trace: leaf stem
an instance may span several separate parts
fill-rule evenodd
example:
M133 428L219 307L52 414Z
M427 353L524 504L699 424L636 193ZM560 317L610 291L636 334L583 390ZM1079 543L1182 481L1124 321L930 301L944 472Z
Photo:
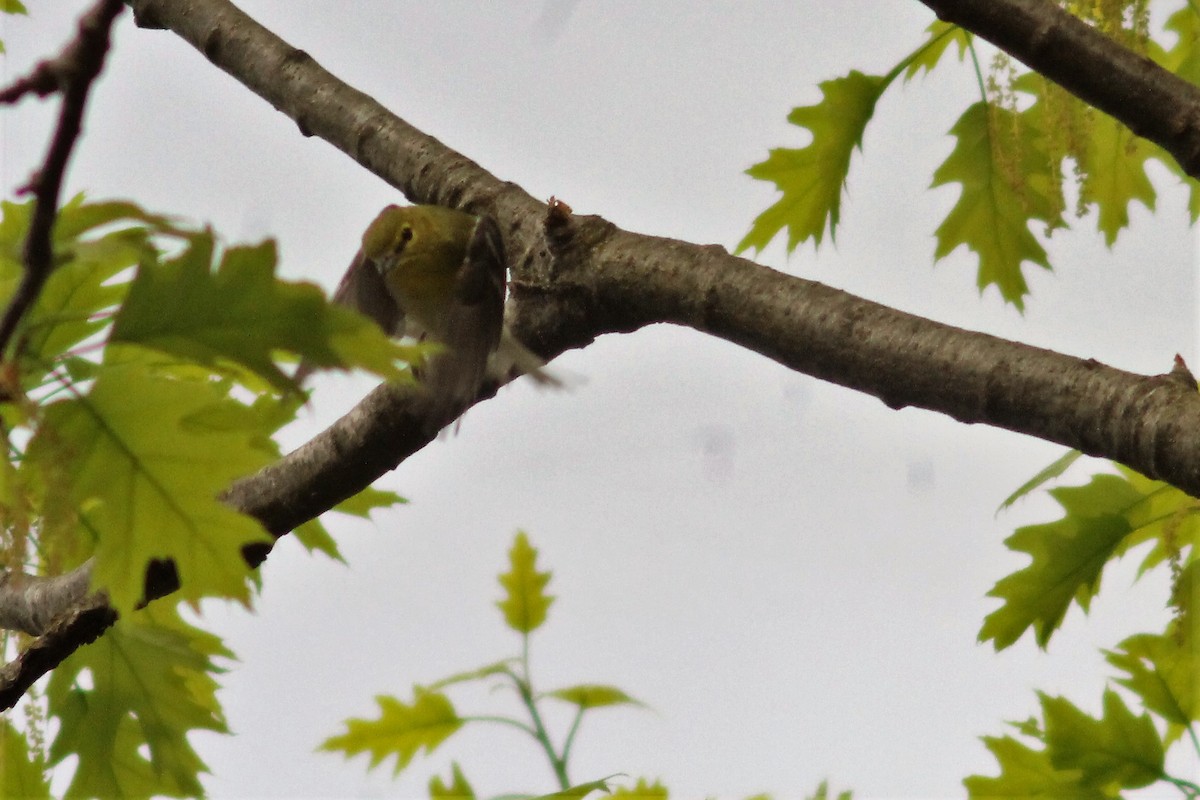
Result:
M563 747L562 759L564 763L568 760L575 738L580 726L584 712L584 708L581 704L578 708Z
M522 701L529 713L533 728L532 734L539 743L546 754L561 790L571 788L567 770L565 748L562 757L556 752L540 715L532 689L529 664L529 633L522 632L521 676L514 676L514 682Z
M988 103L986 84L979 61L978 55L973 38L969 44L968 48L981 95L981 99L984 103Z

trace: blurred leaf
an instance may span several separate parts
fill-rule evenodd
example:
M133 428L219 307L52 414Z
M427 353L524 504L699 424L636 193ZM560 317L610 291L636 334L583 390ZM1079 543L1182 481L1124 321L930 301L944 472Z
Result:
M253 247L232 247L225 251L215 272L212 268L215 244L210 233L192 235L187 249L175 259L157 264L142 264L114 324L111 341L141 344L217 369L224 361L238 364L283 390L295 390L295 383L274 364L273 354L280 349L296 353L316 364L361 367L391 379L403 379L408 374L395 367L395 359L409 357L415 350L391 341L374 323L346 308L332 304L315 285L286 283L275 278L276 248L271 240Z
M1099 788L1082 783L1083 772L1079 769L1061 770L1052 765L1045 751L1034 751L1011 737L981 737L985 744L999 763L1000 775L996 777L970 776L963 781L969 800L997 800L1001 798L1028 800L1113 800L1112 796Z
M374 720L350 719L346 721L347 733L326 739L320 746L320 750L344 752L346 759L363 752L369 752L371 770L390 755L397 759L393 774L397 774L406 767L421 747L429 754L464 724L445 695L416 687L412 704L408 705L393 697L381 695L375 698L381 709L379 718Z
M1086 175L1081 191L1081 203L1096 205L1099 211L1097 227L1104 235L1106 244L1111 248L1119 232L1129 225L1128 204L1136 199L1152 212L1155 207L1156 193L1145 172L1145 163L1155 152L1151 144L1146 140L1136 136L1121 123L1106 114L1096 113L1083 155L1085 163L1081 165Z
M0 12L11 14L20 14L25 15L28 13L26 7L18 0L0 0Z
M830 798L827 781L822 781L818 787L817 792L806 800L830 800ZM837 796L837 800L852 800L852 793L848 790L841 793ZM764 800L770 800L766 795L759 795Z
M311 519L292 530L292 534L309 553L320 552L334 560L346 563L337 546L336 542L322 523L317 519Z
M611 775L606 778L575 785L555 793L539 796L531 800L576 800L585 797L595 791L611 792L608 782L617 775Z
M631 697L621 690L612 686L592 684L584 684L547 692L545 696L556 698L575 705L582 709L595 708L616 705L632 705L644 707L645 704Z
M1041 187L1050 185L1049 161L1033 131L1010 110L980 102L969 107L950 131L958 139L954 151L935 172L931 189L956 182L962 186L956 205L936 231L935 261L944 258L963 244L979 256L977 284L981 292L994 283L1005 300L1022 309L1028 288L1021 269L1026 260L1050 270L1047 254L1029 229L1029 223L1036 220L1052 226L1062 217Z
M272 540L255 520L232 510L216 498L235 479L251 473L270 461L272 453L261 445L264 436L253 411L226 397L214 382L173 379L135 349L124 349L121 363L106 363L87 395L50 403L27 455L32 462L61 470L60 498L76 513L80 528L72 533L94 537L95 555L93 587L106 589L114 608L125 614L142 598L144 573L150 560L172 559L181 582L181 597L193 602L211 594L249 602L249 569L240 552L245 543Z
M1200 17L1195 8L1184 4L1170 16L1164 25L1165 29L1176 35L1176 40L1170 50L1161 54L1160 58L1163 66L1194 84L1200 84Z
M475 800L476 796L473 789L463 774L458 762L452 762L452 780L450 785L446 785L439 776L432 777L429 786L430 800Z
M669 796L668 790L657 780L651 784L644 778L639 778L636 784L630 788L619 787L611 793L611 797L615 800L666 800Z
M1060 476L1083 455L1080 451L1069 450L1049 465L1041 470L1006 498L999 507L998 511L1006 509L1018 500L1047 482Z
M957 56L960 61L964 58L971 41L971 34L958 26L940 20L936 20L926 28L928 38L909 59L904 71L904 78L907 82L923 70L927 72L932 71L952 44L957 46Z
M819 246L827 226L833 239L840 216L840 204L854 148L861 149L863 132L888 81L884 78L853 71L848 75L819 84L825 98L818 105L794 108L787 121L811 131L813 141L803 149L780 148L770 151L768 159L749 168L746 173L755 179L773 182L783 195L779 200L756 218L749 231L736 248L739 253L751 248L760 251L784 228L788 229L787 251L791 252L802 242L811 238Z
M992 640L997 650L1009 647L1032 625L1039 645L1044 648L1065 614L1073 598L1085 611L1098 589L1103 567L1133 528L1125 515L1143 498L1124 480L1114 475L1096 475L1083 487L1062 487L1049 491L1067 513L1057 522L1022 527L1004 542L1009 549L1029 554L1033 560L1029 566L1000 580L987 595L1004 599L1004 604L986 618L979 635L980 641Z
M1186 727L1200 718L1200 686L1197 682L1200 675L1200 657L1195 642L1189 637L1183 641L1173 636L1165 636L1145 633L1134 635L1123 640L1115 651L1106 651L1107 661L1128 675L1116 681L1136 694L1145 708L1157 714L1169 724L1168 743L1184 733Z
M440 690L452 685L478 680L500 674L511 674L510 665L516 660L511 658L495 662L474 670L457 673L437 681L423 688L432 691Z
M1118 556L1146 542L1153 542L1152 548L1147 552L1139 566L1139 575L1164 562L1176 559L1185 548L1200 546L1200 500L1166 483L1148 478L1118 463L1117 470L1143 498L1127 515L1134 530L1121 544L1117 552Z
M122 618L92 645L76 651L52 674L47 691L50 713L60 718L60 729L51 747L51 763L57 764L73 754L79 759L67 796L142 797L151 795L194 796L203 793L198 774L209 771L186 739L193 729L228 733L215 693L217 685L213 676L222 671L213 664L213 656L233 657L218 638L183 621L173 606L160 602ZM87 672L92 688L81 688L80 676Z
M521 633L528 633L539 627L545 620L548 609L554 599L543 591L551 576L550 572L540 573L536 571L537 550L530 545L525 534L522 530L517 535L509 554L511 567L509 572L499 575L499 581L506 591L508 597L496 603L504 615L508 626Z
M368 487L337 505L331 510L363 518L369 518L372 510L408 503L406 499L391 491L378 490L373 487Z
M1135 717L1115 692L1106 689L1103 700L1103 717L1098 720L1085 714L1065 699L1040 695L1045 719L1045 739L1051 763L1059 770L1081 770L1084 784L1099 787L1139 788L1155 782L1162 773L1164 762L1163 745L1148 715Z
M0 719L0 797L11 798L28 798L28 800L51 800L50 786L44 774L45 766L40 756L36 756L31 751L25 736L13 726L8 719Z
M95 335L110 323L105 314L118 306L126 294L127 283L113 278L155 253L150 238L155 233L174 230L166 218L149 214L133 204L118 202L85 203L83 195L77 195L61 207L53 232L55 267L34 306L21 323L21 378L27 389L40 383L53 362L71 347ZM23 249L28 230L31 203L4 203L0 205L0 303L7 304L23 274Z

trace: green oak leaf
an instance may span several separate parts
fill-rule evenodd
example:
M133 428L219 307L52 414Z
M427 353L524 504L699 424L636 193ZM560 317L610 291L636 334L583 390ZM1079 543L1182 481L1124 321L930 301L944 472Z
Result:
M404 498L393 492L367 487L351 497L334 506L332 510L345 514L369 519L372 510L386 508L409 502Z
M319 748L326 751L343 751L347 759L365 751L370 754L370 768L374 768L387 757L396 756L396 763L393 774L397 774L406 767L421 748L430 753L465 724L445 694L415 687L413 703L407 704L394 697L382 695L375 697L380 709L380 716L375 720L347 719L345 733L325 740Z
M214 657L233 658L217 638L183 621L174 607L159 602L135 614L126 615L93 644L72 654L52 675L47 691L50 713L59 718L60 728L50 750L50 763L59 763L73 754L79 760L67 796L140 797L152 795L193 796L203 793L198 774L209 771L186 739L193 729L228 733L217 702ZM81 688L81 674L88 674L90 688Z
M610 797L614 800L667 800L669 793L666 787L656 780L652 783L644 778L639 778L633 787L620 787L611 793Z
M1114 651L1106 651L1107 660L1127 675L1116 680L1137 695L1143 706L1165 720L1169 727L1165 740L1169 743L1183 734L1188 726L1200 718L1200 685L1197 678L1200 674L1200 655L1192 638L1169 635L1137 634L1122 641Z
M1094 117L1082 156L1084 161L1081 165L1086 175L1081 191L1081 203L1094 204L1098 209L1097 227L1103 233L1106 245L1110 247L1115 243L1118 233L1129 225L1128 205L1132 201L1138 201L1151 211L1155 209L1156 193L1145 171L1145 162L1155 154L1153 146L1146 140L1136 136L1124 125L1106 114L1098 113Z
M815 794L808 797L807 800L830 800L828 785L828 781L823 780L819 785ZM837 796L837 800L852 800L852 794L849 790L841 792ZM765 800L770 800L766 795L758 795Z
M1022 527L1004 542L1009 549L1029 554L1033 560L1029 566L1000 580L987 595L1004 599L1004 604L986 618L979 635L980 641L992 640L997 650L1007 648L1032 626L1039 646L1044 648L1074 598L1086 612L1091 599L1098 590L1103 567L1133 529L1126 515L1143 497L1128 482L1115 475L1095 475L1086 486L1056 488L1049 493L1064 507L1065 516L1057 522Z
M128 283L113 278L155 253L150 237L155 233L176 231L166 218L149 214L133 204L121 202L88 202L79 194L61 207L52 235L55 266L35 304L21 324L21 378L27 390L41 382L52 363L70 348L96 335L110 323L108 317L124 298ZM23 274L22 262L32 203L0 203L0 303L7 303Z
M1084 783L1082 769L1059 769L1052 764L1046 752L1032 749L1012 738L1006 737L981 737L999 764L1001 774L996 777L973 775L963 781L969 800L997 800L1004 798L1027 800L1112 800L1112 796L1100 788Z
M526 534L522 530L516 536L513 546L510 550L510 570L500 575L499 580L508 595L505 599L497 602L510 628L521 633L530 633L545 622L548 609L555 598L544 593L544 589L551 577L551 572L536 572L537 550L529 544Z
M1116 468L1134 490L1142 496L1142 500L1125 514L1134 530L1121 544L1115 554L1121 555L1147 542L1152 542L1152 546L1143 558L1138 569L1139 576L1161 563L1175 559L1185 547L1200 545L1200 501L1166 483L1148 478L1128 468L1118 464Z
M774 183L782 194L780 199L758 216L735 250L739 253L751 248L760 251L786 226L788 233L787 249L790 253L802 242L811 238L819 246L827 226L833 239L840 217L840 205L853 151L862 147L863 132L873 114L876 103L889 82L886 78L852 71L848 75L819 84L824 96L819 104L792 109L787 121L811 131L813 142L801 149L780 148L771 150L767 159L745 171L753 178Z
M1057 770L1081 770L1083 782L1090 786L1106 787L1139 788L1155 782L1162 773L1164 762L1163 744L1148 714L1136 718L1115 691L1106 690L1103 700L1103 715L1101 719L1092 718L1064 699L1040 694L1045 722L1045 740L1050 761Z
M576 705L581 709L596 708L617 705L634 705L644 707L645 704L631 697L621 690L613 686L594 684L583 684L546 692L545 696L555 698Z
M440 690L452 685L479 680L497 675L512 675L511 664L517 660L511 658L495 662L476 669L456 673L435 682L423 688L430 690Z
M931 72L952 45L956 45L959 62L965 57L971 42L971 33L957 26L938 19L925 28L929 38L910 57L904 67L904 79L907 81L918 75L921 71Z
M574 785L555 793L538 796L530 800L579 800L596 791L600 791L608 793L612 792L609 783L617 775L610 775L605 778Z
M317 518L305 522L293 529L291 533L309 553L320 552L334 560L346 563L335 541L324 525Z
M476 795L470 784L466 779L458 763L452 761L452 769L451 782L448 786L439 776L432 777L429 786L430 800L476 800Z
M240 552L250 542L271 540L259 523L221 503L217 496L233 482L267 464L273 457L256 412L229 398L214 381L177 379L136 348L109 349L109 358L87 394L50 403L28 451L32 463L53 466L57 502L75 510L75 537L89 536L94 542L93 586L105 589L114 608L125 614L142 599L144 571L152 560L171 559L180 580L182 597L192 602L213 594L249 603L249 569Z
M941 260L962 245L979 255L977 285L981 291L994 284L1005 300L1022 309L1029 289L1021 270L1026 261L1050 270L1046 252L1029 229L1030 222L1039 221L1051 227L1062 217L1043 187L1050 186L1049 163L1031 126L1021 125L1017 115L1004 108L980 102L969 107L950 130L958 142L950 155L935 172L931 189L952 183L962 184L958 200L936 232L935 260Z
M25 735L14 727L8 719L2 719L0 723L0 797L11 798L26 798L30 800L51 800L50 786L45 775L45 766L40 756L32 752Z
M406 499L393 492L369 487L335 506L332 510L349 515L368 518L373 510L406 503ZM332 537L318 518L305 522L291 532L309 552L319 551L337 561L345 561Z
M1061 476L1077 460L1082 456L1081 452L1074 450L1069 450L1049 465L1041 470L1012 493L1002 502L997 511L1004 510L1020 499L1049 481Z
M275 277L276 252L271 240L254 247L228 247L213 270L215 243L210 232L192 235L185 250L174 259L158 263L143 263L129 290L128 296L114 323L111 341L141 344L215 369L228 362L253 372L280 390L295 390L295 383L273 362L276 351L291 351L320 366L362 367L390 379L404 379L409 374L396 367L395 360L412 358L418 350L392 341L370 320L344 307L332 304L314 284L284 282Z

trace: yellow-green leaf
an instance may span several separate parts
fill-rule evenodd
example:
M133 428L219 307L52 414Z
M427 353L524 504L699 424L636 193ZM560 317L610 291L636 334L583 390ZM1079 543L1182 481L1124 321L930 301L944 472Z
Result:
M580 800L595 791L611 792L608 782L617 775L611 775L606 778L575 785L561 791L532 798L532 800Z
M1166 721L1169 727L1166 739L1170 742L1185 732L1187 726L1200 719L1200 653L1191 637L1181 638L1172 635L1138 634L1121 641L1116 651L1107 651L1106 656L1109 662L1126 673L1118 682L1138 695L1143 705Z
M254 247L230 247L212 270L215 244L210 233L192 235L187 248L177 258L161 263L143 263L130 288L128 297L114 323L111 341L137 343L214 368L228 362L242 366L281 389L295 389L294 382L275 365L274 354L281 350L295 353L318 365L364 368L394 380L408 376L394 362L414 355L414 348L392 342L374 323L346 308L332 304L315 285L283 282L275 277L276 250L271 240Z
M979 635L981 641L992 641L998 651L1010 645L1032 626L1039 645L1044 648L1074 598L1086 611L1091 598L1098 590L1103 567L1133 528L1126 515L1143 497L1128 482L1115 475L1095 475L1086 486L1056 488L1049 493L1064 507L1065 516L1057 522L1021 527L1004 543L1012 550L1029 554L1033 560L1029 566L1000 580L988 595L1004 599L1004 605L987 617Z
M1 719L0 724L0 797L9 798L27 798L31 800L50 799L50 784L44 775L45 767L40 756L32 753L25 735L16 729L8 719Z
M30 448L30 460L60 470L62 501L76 510L78 526L74 535L92 538L95 549L94 586L106 589L115 609L128 613L142 597L144 572L150 561L161 558L173 561L181 583L180 596L193 602L211 594L249 602L249 569L240 554L245 543L271 540L257 522L220 502L216 497L235 479L253 472L272 458L271 448L264 447L259 415L224 395L212 381L181 380L155 368L153 361L127 347L123 362L105 364L88 394L50 404ZM222 418L221 425L210 424L209 414ZM239 417L243 426L229 424Z
M1129 225L1128 205L1135 199L1151 210L1155 209L1156 193L1145 171L1145 163L1155 152L1153 146L1146 140L1136 136L1121 123L1106 114L1096 113L1084 150L1082 167L1086 177L1081 190L1081 203L1096 205L1098 209L1097 227L1104 235L1106 244L1111 248L1120 231Z
M112 202L89 203L79 194L61 208L53 232L55 267L35 304L22 323L21 377L27 389L41 382L54 360L73 346L90 338L109 324L108 314L123 300L128 282L113 280L115 276L144 259L153 257L154 251L150 239L152 233L174 230L167 219L151 214L130 203ZM0 203L0 303L7 303L23 273L23 250L32 204Z
M1064 699L1040 695L1045 719L1045 739L1050 762L1058 770L1081 770L1083 782L1093 786L1117 786L1131 789L1146 786L1158 779L1164 766L1164 751L1162 743L1148 715L1134 716L1119 696L1111 690L1106 690L1103 699L1103 716L1099 719L1092 718Z
M476 796L474 790L466 779L458 763L452 761L452 770L451 783L448 785L441 780L440 776L432 776L429 787L430 800L475 800Z
M312 519L293 529L292 534L308 552L320 552L337 561L345 562L335 541L323 524L317 519Z
M1001 798L1019 800L1112 800L1112 796L1101 788L1084 784L1082 771L1078 769L1060 770L1052 764L1046 752L1031 749L1013 738L981 737L985 744L999 763L1001 771L998 777L970 776L963 781L969 800L997 800Z
M511 664L517 659L504 659L473 670L456 673L433 683L423 688L430 690L440 690L452 685L479 680L497 675L512 675Z
M1075 450L1069 450L1049 465L1041 470L1006 498L999 507L998 511L1006 509L1018 500L1043 485L1047 482L1062 475L1083 454Z
M782 194L780 199L756 218L749 231L737 246L739 253L751 248L761 251L782 229L787 228L787 248L790 253L802 242L811 238L819 246L827 226L833 239L840 216L840 204L854 148L861 149L863 132L888 81L883 77L852 71L848 75L819 84L825 98L817 105L794 108L787 120L811 132L813 142L801 149L773 149L766 160L749 168L746 173L755 179L773 182Z
M386 758L396 756L395 775L405 768L420 749L429 754L463 725L446 695L416 687L411 706L391 696L379 695L376 699L380 709L380 716L375 720L353 719L346 720L346 733L326 739L319 748L328 751L342 751L348 759L364 751L370 754L370 768L374 768Z
M368 519L374 509L387 508L395 505L407 503L406 499L393 492L368 487L336 505L332 510L342 513Z
M53 672L47 691L50 713L59 718L60 728L51 749L51 763L59 763L73 754L79 758L67 796L138 797L161 794L180 796L201 794L199 774L208 770L186 738L192 730L228 732L215 695L217 686L214 675L222 671L212 661L213 656L233 657L215 637L184 622L172 606L160 602L122 618L92 645L77 651ZM91 688L81 687L80 675L87 672Z
M1061 216L1042 188L1054 182L1048 174L1049 163L1033 130L1021 124L1019 116L1006 109L980 102L969 107L950 130L958 142L947 160L935 171L932 188L952 183L961 183L961 191L955 206L936 231L935 260L940 260L964 244L979 256L977 284L981 292L990 285L996 285L1005 300L1022 309L1028 287L1021 270L1026 261L1051 269L1045 251L1028 228L1033 220L1054 225Z
M621 690L612 686L596 684L582 684L547 692L546 696L553 697L575 705L582 709L595 708L616 705L628 705L645 706L642 702L631 697Z
M536 571L537 550L530 545L524 532L518 532L509 554L511 570L500 575L498 579L506 591L506 599L496 602L509 626L520 633L528 633L539 627L545 620L548 609L554 598L543 591L551 577L551 573Z
M618 787L610 796L616 800L667 800L669 793L666 787L656 780L652 783L644 778L639 778L633 787Z
M904 69L904 77L907 82L922 71L932 71L951 45L956 45L958 60L963 59L971 42L971 34L958 26L940 20L936 20L926 28L928 36L926 41L913 53Z
M807 800L830 800L828 781L823 780L819 785L815 794L808 797ZM849 790L841 792L837 796L837 800L852 800L852 794ZM768 795L759 795L764 800L769 800ZM754 800L754 798L749 799Z

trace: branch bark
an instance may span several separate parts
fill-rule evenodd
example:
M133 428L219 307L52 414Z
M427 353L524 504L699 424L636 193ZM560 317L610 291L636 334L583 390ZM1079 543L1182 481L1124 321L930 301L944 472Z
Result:
M602 333L627 332L658 321L679 324L735 342L807 374L879 397L892 408L912 406L938 411L966 423L982 423L1025 433L1125 464L1200 496L1200 397L1194 381L1179 372L1145 376L910 315L812 281L792 277L728 254L724 249L629 233L598 217L548 213L545 205L400 119L371 98L336 79L307 54L286 44L225 0L129 0L140 26L169 28L296 123L303 135L318 135L417 202L436 203L494 216L505 236L513 271L511 321L521 339L545 356L584 346ZM234 507L256 517L277 537L362 489L429 441L419 394L382 386L333 426L273 466L232 486L224 498ZM1068 50L1059 59L1077 58L1101 75L1108 69L1105 52L1078 45L1086 36L1053 40ZM38 642L51 652L69 651L72 638L95 638L90 626L81 622L59 628ZM147 600L174 590L174 570L158 569L147 580ZM1187 103L1196 90L1175 88L1172 98ZM249 562L259 564L267 553L262 549L246 552ZM1191 138L1177 134L1180 150L1190 153ZM41 659L30 671L53 669L52 659ZM1023 7L1045 6L1033 0L1003 0ZM931 8L972 5L930 1Z

